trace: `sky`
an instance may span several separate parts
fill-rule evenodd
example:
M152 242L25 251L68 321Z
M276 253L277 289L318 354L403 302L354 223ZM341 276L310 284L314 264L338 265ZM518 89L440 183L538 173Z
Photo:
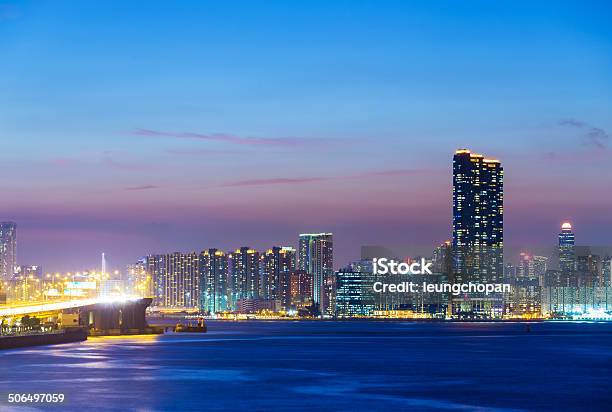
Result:
M554 244L561 221L573 221L578 244L610 244L612 221L612 24L612 5L605 1L305 1L0 1L0 219L18 222L18 263L43 265L44 271L73 271L96 267L104 251L111 267L120 268L146 254L246 246L264 249L274 245L296 245L298 232L334 232L336 267L358 257L361 244L405 245L415 251L430 250L451 235L452 154L462 146L501 160L505 169L505 241L507 245Z

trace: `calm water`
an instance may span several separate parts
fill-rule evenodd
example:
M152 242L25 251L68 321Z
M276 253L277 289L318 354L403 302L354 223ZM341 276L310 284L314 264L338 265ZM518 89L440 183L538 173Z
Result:
M68 401L63 410L91 409L126 410L132 409L165 411L178 410L450 410L458 409L505 410L612 410L612 324L594 323L540 323L531 325L531 332L526 332L524 324L480 323L476 324L388 322L210 322L208 334L169 334L157 337L117 338L96 338L83 343L0 352L0 410L7 409L6 394L10 392L65 392ZM21 412L27 408L14 407Z

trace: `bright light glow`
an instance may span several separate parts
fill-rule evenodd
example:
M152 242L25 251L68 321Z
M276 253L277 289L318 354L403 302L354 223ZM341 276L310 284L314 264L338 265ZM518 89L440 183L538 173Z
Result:
M573 315L571 319L578 320L601 320L612 321L612 313L605 312L603 309L592 310L592 309L584 313L577 315Z
M567 222L564 222L561 227L562 229L567 230L571 230L572 228L572 227L571 223Z
M99 304L120 303L124 303L128 301L135 301L142 298L139 297L123 295L121 296L109 296L97 298L73 300L53 303L37 304L29 306L13 307L4 308L0 309L0 317L9 317L42 312L51 312Z

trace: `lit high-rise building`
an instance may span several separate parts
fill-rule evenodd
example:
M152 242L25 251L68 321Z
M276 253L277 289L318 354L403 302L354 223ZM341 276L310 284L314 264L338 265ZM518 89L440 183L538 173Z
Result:
M263 255L262 260L263 278L262 276L261 294L264 299L275 300L281 301L281 307L286 308L289 303L289 275L296 269L296 250L291 247L281 247L275 246L268 250Z
M163 306L173 308L182 308L193 309L198 308L199 298L199 256L195 253L177 253L168 254L166 258L167 268L167 278L164 297L165 301Z
M534 257L528 253L522 252L520 256L517 274L518 278L528 279L532 279L536 278L535 274Z
M235 302L242 299L256 299L260 297L260 256L259 252L248 247L241 247L229 255L231 267L231 292Z
M229 310L231 305L236 302L231 302L232 291L228 286L228 279L229 275L228 270L228 255L222 251L217 249L210 249L203 251L200 255L200 261L201 309L210 313L216 313Z
M147 260L146 258L142 258L135 263L126 265L126 271L123 278L123 282L126 293L142 297L149 297L154 296L153 288L152 275L148 273Z
M302 270L294 270L289 277L289 306L296 309L302 309L312 305L312 275Z
M559 268L562 273L567 276L571 276L571 274L575 272L576 268L575 236L572 230L572 225L568 222L564 222L561 227L561 231L558 236L559 254Z
M540 286L544 286L544 281L545 275L548 269L548 257L542 256L533 256L534 274L538 278Z
M166 255L160 254L148 255L146 259L146 272L152 279L152 291L153 301L152 306L161 307L165 301L164 297L166 286L167 275Z
M313 293L313 303L318 304L322 314L328 314L334 310L333 302L334 300L333 294L334 294L333 286L335 282L333 266L333 233L319 233L317 234L299 234L298 262L298 268L312 275L313 279L312 291Z
M503 191L504 173L501 163L495 159L489 159L465 149L456 150L453 160L453 236L452 243L454 255L453 280L456 283L476 282L481 283L499 283L503 281ZM477 317L494 317L501 316L503 312L503 302L474 294L453 300L453 313L460 316Z
M539 316L540 312L541 293L541 289L540 285L541 281L540 277L535 271L541 269L536 266L536 260L534 256L528 253L522 252L520 256L515 278L511 280L513 285L512 291L508 297L506 304L507 308L507 314L515 316L529 317L532 316Z
M0 222L0 280L9 281L15 272L17 261L16 255L17 251L16 232L16 223L12 222Z
M176 252L171 254L157 255L148 255L146 265L147 274L152 278L153 286L153 305L165 308L175 308L194 309L198 308L199 298L199 259L197 253L182 253Z
M348 267L336 272L336 313L338 317L357 317L368 316L372 314L375 308L375 301L373 287L375 280L375 275L371 271L362 271L361 268Z

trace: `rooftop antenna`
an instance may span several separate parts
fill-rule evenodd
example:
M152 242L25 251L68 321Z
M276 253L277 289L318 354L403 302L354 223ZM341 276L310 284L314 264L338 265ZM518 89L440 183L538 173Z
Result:
M105 254L103 251L102 256L102 275L103 277L106 273L106 263Z

